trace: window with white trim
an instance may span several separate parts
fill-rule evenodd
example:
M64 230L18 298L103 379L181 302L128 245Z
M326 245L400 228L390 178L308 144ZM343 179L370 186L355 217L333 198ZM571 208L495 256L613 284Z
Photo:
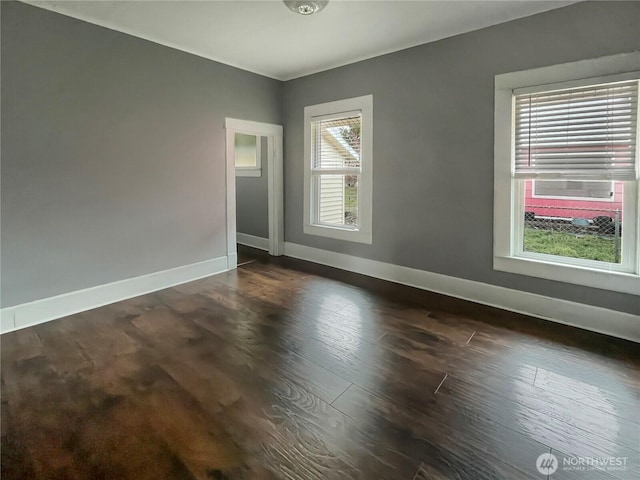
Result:
M363 243L372 243L372 230L371 226L372 206L372 95L305 107L305 178L304 233Z
M496 76L495 100L495 175L494 224L494 269L636 294L640 293L638 173L638 102L640 53L626 54Z

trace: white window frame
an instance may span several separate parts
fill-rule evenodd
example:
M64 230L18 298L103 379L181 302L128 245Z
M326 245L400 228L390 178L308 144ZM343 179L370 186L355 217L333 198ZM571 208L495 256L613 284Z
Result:
M569 196L547 195L539 195L535 193L536 179L532 179L531 194L531 198L554 200L581 201L604 202L608 202L613 203L615 198L614 183L613 181L609 182L610 186L610 191L614 193L608 197L587 197Z
M261 152L262 144L262 137L253 133L247 133L243 131L237 131L233 134L241 134L255 136L256 138L256 166L248 167L235 165L235 177L261 177L262 171L262 150ZM234 141L235 143L235 136Z
M341 240L368 244L372 244L372 203L373 157L373 95L363 96L304 107L304 223L303 230L305 234L321 236ZM312 122L319 119L338 118L361 113L360 171L358 182L358 228L315 223L313 212L316 202L314 195L312 167L312 141L311 136Z
M498 75L495 78L494 156L494 247L493 266L496 270L632 294L640 294L640 256L638 252L640 199L638 194L639 180L625 182L623 203L628 210L625 214L622 243L623 247L622 257L627 262L620 265L523 251L522 245L524 222L522 222L525 180L513 178L514 132L515 115L513 93L515 89L526 89L532 92L614 81L635 79L639 78L640 51Z

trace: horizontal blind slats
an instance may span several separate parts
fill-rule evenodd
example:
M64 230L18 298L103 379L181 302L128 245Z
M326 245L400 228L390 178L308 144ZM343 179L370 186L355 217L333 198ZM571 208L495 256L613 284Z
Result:
M635 135L631 135L626 133L612 134L593 134L565 136L559 135L550 135L543 137L531 137L538 140L544 140L545 143L553 143L565 145L574 144L597 144L601 142L623 143L627 145L635 142ZM528 137L520 138L516 137L516 145L526 149L529 146ZM537 143L539 147L541 142Z
M525 117L524 122L534 124L544 123L563 119L580 120L591 118L614 117L627 118L632 119L635 108L627 105L604 109L600 108L596 109L576 109L554 110L542 113L530 112L520 112L521 116Z
M540 129L556 127L562 126L566 128L570 128L586 126L598 126L600 129L602 125L610 125L614 126L627 125L635 125L635 118L628 116L622 116L620 117L610 116L608 117L603 117L575 119L566 119L550 121L540 125L536 125L536 130ZM517 125L518 129L529 129L529 125L533 127L533 122L523 121Z
M637 164L636 154L638 98L638 80L559 91L519 95L515 96L515 155L514 176L534 178L539 175L588 175L594 177L635 179Z
M519 96L516 100L516 107L522 108L531 106L535 108L553 108L558 105L562 105L569 103L576 105L593 105L613 103L624 101L629 98L633 100L638 98L638 93L631 88L626 90L600 96L588 93L581 96L572 96L566 97L558 96L537 98L533 96L535 94Z
M552 126L539 128L535 128L538 135L569 135L576 136L593 134L601 134L604 130L609 134L617 134L621 133L630 134L634 134L636 126L631 124L617 125L610 126L606 124L595 125L578 125L569 130L564 126ZM521 127L516 132L517 135L529 134L529 129ZM602 128L604 126L607 128Z
M555 145L562 145L567 147L572 146L581 146L586 147L599 145L603 145L612 147L616 145L620 146L631 145L635 144L635 135L627 135L615 136L606 134L598 136L595 135L587 136L561 137L557 136L549 137L535 136L519 139L522 143L518 141L515 143L523 148L529 148L530 144L528 140L535 141L535 148L538 148Z
M360 136L361 118L359 115L340 118L334 118L326 120L311 121L312 133L312 169L328 169L332 170L354 168L360 168Z
M554 101L561 101L570 98L582 99L583 98L596 98L604 96L610 96L623 95L629 93L638 95L636 88L633 84L636 80L605 84L598 86L594 86L578 87L564 90L544 91L535 93L518 95L518 100L525 101L545 101L549 102Z
M596 101L566 102L555 102L551 105L531 102L516 102L516 109L519 111L531 111L532 113L543 114L547 112L566 109L569 105L572 110L601 109L619 108L631 104L637 103L637 96L632 95L627 96L614 99L604 99Z

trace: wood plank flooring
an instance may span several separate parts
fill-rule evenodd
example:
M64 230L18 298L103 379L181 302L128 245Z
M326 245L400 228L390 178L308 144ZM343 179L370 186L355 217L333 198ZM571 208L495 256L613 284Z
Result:
M400 480L581 479L623 480L640 478L640 346L628 342L291 259L268 260L242 248L243 265L237 270L100 308L2 336L1 475L5 479L216 479L379 479ZM555 454L557 471L540 474L535 463L542 453ZM593 468L593 461L613 461L614 467Z

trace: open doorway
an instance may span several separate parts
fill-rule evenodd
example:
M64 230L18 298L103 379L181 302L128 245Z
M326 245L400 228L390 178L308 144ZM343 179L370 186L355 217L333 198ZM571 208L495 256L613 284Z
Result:
M238 263L237 242L268 251L270 255L278 256L284 254L283 196L282 126L278 125L227 118L225 124L226 131L227 199L227 247L228 269L236 268ZM241 194L243 198L237 198L237 193Z

